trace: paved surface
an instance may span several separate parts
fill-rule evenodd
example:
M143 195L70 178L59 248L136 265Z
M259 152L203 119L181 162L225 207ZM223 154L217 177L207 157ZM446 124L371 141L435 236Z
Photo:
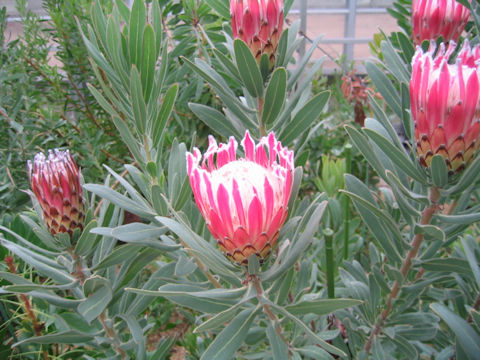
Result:
M345 15L330 15L308 14L307 19L306 35L310 38L313 39L323 34L322 40L336 39L344 37ZM380 29L387 33L394 31L398 31L398 27L394 19L390 15L386 14L357 14L356 23L355 38L364 40L368 39L372 39L374 34L379 32ZM327 59L325 63L324 68L328 73L340 68L333 60L339 58L343 51L343 44L321 43L315 52L313 58L319 58L327 54ZM355 64L361 68L362 62L370 57L369 43L365 41L354 45L354 52ZM332 3L339 8L345 5L345 1L308 0L307 4L310 9L315 8L324 8L327 3L332 7ZM15 22L10 22L7 27L6 34L6 38L12 40L18 37L22 30L21 24ZM393 1L391 0L357 0L358 6L384 6ZM7 5L9 16L13 17L18 16L14 6L14 0L0 0L0 6ZM38 0L30 0L29 5L31 9L37 12L41 15L45 15ZM298 19L298 15L294 14L288 16L289 21L294 21ZM296 0L293 8L298 8L299 0Z

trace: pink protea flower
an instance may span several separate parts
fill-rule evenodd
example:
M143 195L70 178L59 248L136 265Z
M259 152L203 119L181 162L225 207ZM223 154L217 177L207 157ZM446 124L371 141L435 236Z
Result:
M255 254L262 260L268 256L278 237L279 231L287 216L287 207L291 192L294 166L293 152L282 146L272 133L265 137L256 146L247 130L241 143L245 154L244 158L236 159L237 142L231 137L228 143L218 145L213 137L209 136L209 147L203 157L197 148L191 153L187 153L187 169L196 203L205 219L208 228L217 241L222 251L234 262L246 264L250 255Z
M434 58L435 46L433 42L428 52L423 53L419 46L412 60L412 75L410 83L411 110L415 126L415 136L419 160L423 166L430 166L432 155L439 154L444 157L451 173L460 171L466 167L478 150L480 143L479 139L480 132L480 48L477 46L472 49L466 40L454 64L449 64L448 59L455 48L455 43L451 43L445 52L445 45L441 44Z
M419 45L425 40L434 40L442 36L445 42L452 40L457 42L464 29L469 18L470 12L466 7L454 0L412 0L412 33L414 42Z
M68 150L64 151L56 149L53 151L49 150L47 158L42 152L35 155L33 163L28 160L29 175L32 189L41 207L43 214L43 218L49 230L53 235L66 232L71 235L76 228L83 229L84 216L84 210L81 185L80 180L81 175L75 162Z
M280 36L282 32L283 24L283 0L231 0L230 3L233 37L241 39L246 43L257 60L260 61L262 54L267 53L272 67L275 62L275 56Z

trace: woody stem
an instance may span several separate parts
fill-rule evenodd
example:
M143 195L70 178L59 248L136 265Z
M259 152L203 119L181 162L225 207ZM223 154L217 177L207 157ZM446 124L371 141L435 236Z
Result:
M399 293L402 285L397 281L395 281L386 302L386 305L376 322L375 326L371 333L369 338L365 346L365 350L368 354L371 348L373 340L381 331L392 309L392 302L395 300ZM419 233L414 236L411 248L403 262L400 271L404 280L411 267L412 260L415 258L418 253L421 244L424 238L423 234ZM425 225L429 224L434 214L438 209L437 202L440 196L439 190L435 187L432 187L430 195L430 201L431 203L422 213L420 224Z

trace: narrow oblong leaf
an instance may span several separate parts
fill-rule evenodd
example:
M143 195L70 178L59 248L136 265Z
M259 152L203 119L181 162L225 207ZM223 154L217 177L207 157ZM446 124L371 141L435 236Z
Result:
M351 299L342 299L339 298L335 299L321 299L306 301L302 301L298 303L286 306L286 310L295 315L303 315L311 313L315 314L320 316L329 314L337 310L352 307L360 304L363 302L361 300Z
M234 49L237 66L239 70L239 74L242 79L245 86L250 95L254 97L259 97L263 96L263 82L261 73L256 61L250 50L246 44L241 39L235 39L234 42Z
M142 52L143 36L146 20L146 14L144 2L143 0L135 0L133 3L130 17L129 30L129 45L130 63L135 65L140 66L140 62L142 58Z
M110 188L106 186L97 184L85 184L84 187L87 191L94 193L99 196L106 199L111 202L123 209L131 212L141 217L150 218L155 215L153 209L147 208L143 206L139 206L138 202L134 201Z
M368 73L375 85L385 100L391 108L397 115L400 119L402 116L402 110L400 100L399 102L400 97L392 82L383 71L379 69L379 67L371 62L366 62L366 68Z
M90 231L97 226L97 220L93 220L87 224L83 230L81 235L78 240L76 244L74 252L79 255L84 255L93 250L98 240L97 235L90 232Z
M426 183L426 179L423 173L417 170L412 162L403 151L392 145L391 141L383 136L377 132L370 129L365 128L363 131L367 134L394 163L409 176L414 179L422 183Z
M227 137L234 135L237 139L241 137L240 133L232 123L229 119L228 119L219 111L206 105L201 104L189 103L189 107L196 116L205 123L208 127L222 136ZM243 133L246 131L243 129Z
M108 283L104 285L96 289L97 290L81 303L79 304L77 309L80 314L89 324L100 315L108 305L110 301L113 297L113 293L111 288Z
M434 155L431 162L430 166L432 179L434 186L438 188L443 188L448 182L448 169L444 158L440 155Z
M161 141L165 127L174 107L178 92L178 84L172 84L163 98L163 102L161 107L157 118L154 124L152 124L152 137L154 142L159 148L161 145Z
M477 359L480 352L480 337L470 325L465 320L454 313L444 305L439 303L430 304L430 308L439 316L440 316L455 334L458 340L461 344L467 355L471 359Z
M287 345L277 332L274 326L276 325L269 321L266 333L273 353L273 358L279 360L289 360Z
M275 266L261 274L262 281L272 281L281 276L297 261L299 257L312 241L314 235L318 228L319 223L324 213L327 203L325 200L319 204L312 204L312 206L316 206L305 227L305 229L301 235L297 233L292 243L291 248L287 250L287 253L279 266Z
M294 141L301 134L305 132L320 115L330 96L330 91L325 91L318 94L305 104L297 113L292 120L281 133L279 137L282 142L287 145Z
M262 115L262 120L263 124L267 126L273 123L280 112L284 104L286 96L287 74L285 68L277 68L273 73L269 83L266 90Z
M156 51L155 38L154 30L151 24L147 24L144 30L143 38L142 53L142 57L140 69L144 100L148 103L152 89L154 81L155 67L158 55ZM167 61L164 58L163 61ZM155 101L157 99L152 99Z
M145 101L143 95L141 80L140 74L136 66L132 66L130 73L130 91L132 99L132 106L133 114L137 130L140 135L146 134L145 133L147 121L147 111Z
M223 330L217 336L200 358L202 360L208 360L212 359L221 360L226 360L231 359L234 354L242 344L248 333L248 332L258 310L258 306L257 308L252 308L246 309L239 313L231 323Z
M25 344L29 343L44 344L76 344L87 343L94 339L94 335L82 333L76 331L70 330L72 331L67 331L29 338L18 342L12 345L12 347L16 347Z

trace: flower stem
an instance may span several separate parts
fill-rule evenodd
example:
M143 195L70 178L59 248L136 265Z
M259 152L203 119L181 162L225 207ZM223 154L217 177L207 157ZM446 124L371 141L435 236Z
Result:
M290 345L283 335L281 326L278 319L271 309L268 304L262 304L264 312L268 317L275 325L275 330L279 336L282 341L286 344L289 349ZM252 280L257 294L257 298L261 303L261 298L263 294L263 290L262 285L259 279L256 275L248 275L251 282ZM290 349L289 351L289 358L291 358Z
M480 293L479 293L472 308L472 310L478 310L478 309L480 306ZM467 322L470 323L472 322L472 313L471 311L467 319Z
M212 275L209 271L193 252L191 252L189 248L185 242L180 238L179 239L179 240L184 248L188 253L188 254L194 258L197 265L200 270L207 278L212 284L215 288L222 288L222 286Z
M262 121L263 112L264 100L262 97L259 97L258 100L258 115L259 131L260 137L262 137L266 136L266 130L264 125Z
M122 360L126 359L126 354L124 350L120 348L120 342L114 329L108 326L106 322L104 313L101 313L98 318L102 325L105 331L109 338L113 340L115 347L115 349L119 355L120 355Z
M365 346L365 350L368 354L371 348L373 340L381 331L392 309L392 303L399 293L401 286L399 282L395 281L386 302L386 305L376 322L375 326L371 333L369 338ZM424 238L423 234L418 233L414 236L411 247L404 260L400 271L403 278L405 278L411 266L412 261L418 253L421 244ZM425 225L429 224L434 214L438 209L437 202L440 196L439 190L435 187L432 187L430 195L430 206L424 209L421 217L420 224Z
M39 322L35 313L33 310L32 305L28 297L24 294L20 294L19 297L23 303L24 308L28 318L31 320L34 331L36 336L38 337L42 335L43 323ZM17 274L15 265L11 256L6 256L4 260L7 264L9 271L13 274ZM48 353L44 350L42 350L42 355L45 360L49 359Z
M348 259L349 249L348 244L349 246L349 231L350 199L348 196L344 196L344 253L344 260ZM345 144L345 158L346 164L345 173L350 175L351 171L351 151L352 147L351 144Z
M325 246L326 261L327 271L327 284L328 298L332 299L335 298L335 262L333 248L333 230L329 228L324 230Z

